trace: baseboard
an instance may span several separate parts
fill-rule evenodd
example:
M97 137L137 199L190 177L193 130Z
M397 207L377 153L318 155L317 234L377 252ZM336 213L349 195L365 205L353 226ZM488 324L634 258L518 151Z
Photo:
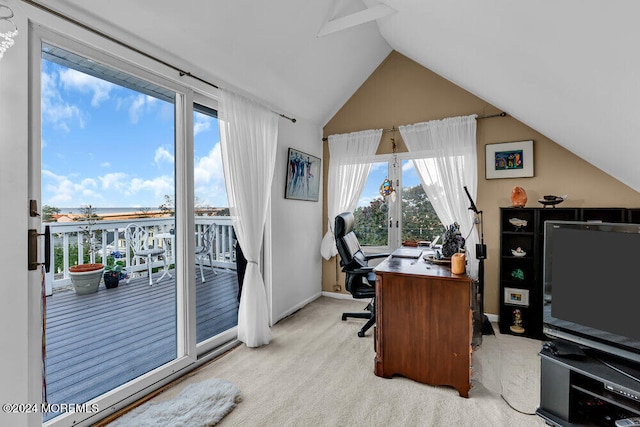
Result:
M305 306L319 298L323 293L319 292L304 300L282 313L280 313L278 318L273 320L273 324L274 324L290 315L299 310Z
M351 294L338 293L334 292L322 291L322 296L338 299L355 300Z
M495 314L491 314L485 313L485 314L490 322L495 323L497 323L499 320L499 316Z

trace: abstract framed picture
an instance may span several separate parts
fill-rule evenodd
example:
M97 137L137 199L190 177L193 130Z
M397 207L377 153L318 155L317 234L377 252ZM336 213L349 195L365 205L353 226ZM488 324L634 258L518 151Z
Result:
M490 144L486 145L486 170L485 175L487 179L534 177L534 165L533 144L533 140L524 141Z
M289 147L288 153L287 172L286 179L285 198L292 199L310 201L318 201L321 176L321 159L316 157Z

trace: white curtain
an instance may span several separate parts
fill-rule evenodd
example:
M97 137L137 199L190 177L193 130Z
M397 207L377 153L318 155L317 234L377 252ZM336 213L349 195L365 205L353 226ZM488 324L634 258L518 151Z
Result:
M469 208L470 202L464 190L465 185L475 203L477 187L476 115L461 117L456 117L398 127L410 153L418 154L420 158L413 161L421 180L422 186L441 222L447 227L457 221L463 237L468 237L465 245L468 265L468 273L473 279L478 279L478 262L475 255L475 244L479 242L477 230L474 221L475 215Z
M246 98L224 90L220 90L220 118L221 148L225 180L231 216L236 235L247 261L238 315L238 339L250 347L258 347L269 343L271 338L266 292L259 264L268 202L271 196L271 188L275 165L278 129L278 116L268 109Z
M367 179L371 166L372 159L376 152L382 133L382 129L378 129L337 135L329 135L329 143L330 162L328 173L327 207L328 211L328 230L321 243L321 255L327 260L336 255L337 251L333 229L336 216L343 212L354 211Z

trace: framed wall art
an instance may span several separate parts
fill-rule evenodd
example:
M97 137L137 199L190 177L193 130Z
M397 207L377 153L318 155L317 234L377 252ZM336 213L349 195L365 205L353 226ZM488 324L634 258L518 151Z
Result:
M321 176L321 159L316 157L289 147L288 153L287 172L286 179L285 198L309 201L318 201Z
M504 287L504 303L511 305L524 306L529 307L529 290Z
M534 167L533 140L528 141L523 141L503 143L489 144L485 145L486 153L486 179L534 177Z

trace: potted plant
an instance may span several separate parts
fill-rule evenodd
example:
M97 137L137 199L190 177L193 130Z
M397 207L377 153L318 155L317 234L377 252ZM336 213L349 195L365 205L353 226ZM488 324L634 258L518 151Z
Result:
M93 230L97 217L93 213L91 204L85 210L85 214L82 218L87 220L87 226L81 228L82 232L85 236L84 241L88 242L89 254L89 263L69 267L69 275L75 291L79 295L83 295L97 292L104 269L104 264L95 262L95 238Z
M120 252L114 250L107 259L107 265L105 266L103 278L104 278L105 288L110 289L118 287L119 281L120 279L125 277L125 274L123 272L124 266L124 262L116 259L121 258Z

